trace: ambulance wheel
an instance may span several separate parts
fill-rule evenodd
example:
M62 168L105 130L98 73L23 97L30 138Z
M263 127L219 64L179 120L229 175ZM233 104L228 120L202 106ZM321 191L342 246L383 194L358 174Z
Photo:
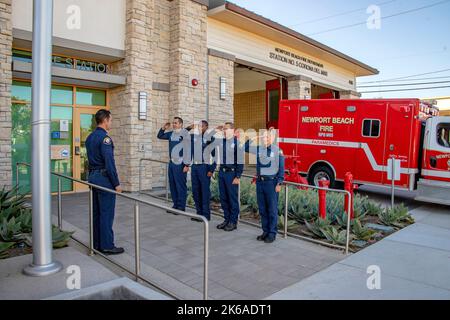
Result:
M319 187L319 181L324 178L325 178L330 181L330 188L334 188L335 186L335 179L333 171L327 166L317 166L311 170L308 176L308 180L309 184L315 186Z

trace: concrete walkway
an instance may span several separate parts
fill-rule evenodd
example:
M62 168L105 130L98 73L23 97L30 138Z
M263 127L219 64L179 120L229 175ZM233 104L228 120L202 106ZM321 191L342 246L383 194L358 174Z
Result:
M209 293L210 299L263 299L316 273L345 258L342 252L295 239L279 239L276 243L269 245L256 241L256 237L262 232L257 228L241 224L237 232L228 233L215 229L221 220L214 218L210 225ZM164 211L150 207L141 207L141 242L142 274L156 284L183 299L201 299L203 280L203 224L194 222L187 218L168 214ZM125 247L127 254L113 258L118 262L134 269L134 230L133 213L134 203L120 198L117 203L115 225L116 245ZM75 237L88 243L88 194L76 194L63 196L63 208L64 230L76 231ZM53 199L54 211L56 212L56 199ZM156 201L146 196L145 200Z
M411 211L417 223L366 249L341 261L322 271L300 282L267 298L269 299L292 300L317 299L331 299L335 300L350 299L366 300L379 299L450 299L450 208L427 205ZM367 272L368 266L378 266L381 270L381 290L368 290L367 281L370 276Z

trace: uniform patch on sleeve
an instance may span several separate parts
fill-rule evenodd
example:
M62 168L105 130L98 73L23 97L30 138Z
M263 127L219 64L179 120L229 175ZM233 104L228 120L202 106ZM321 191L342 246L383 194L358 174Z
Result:
M110 137L105 137L103 141L104 144L107 145L112 145L112 141Z

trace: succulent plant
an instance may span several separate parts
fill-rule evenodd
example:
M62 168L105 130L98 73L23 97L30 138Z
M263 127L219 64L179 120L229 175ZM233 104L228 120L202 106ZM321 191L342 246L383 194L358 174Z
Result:
M336 227L334 226L330 226L322 230L323 233L326 239L332 243L338 245L345 245L346 243L347 238L347 234L346 230L338 231L340 230ZM350 242L352 237L350 234Z
M414 223L414 218L408 213L408 209L402 204L392 208L388 208L379 212L378 216L381 222L387 226L391 226L399 228L403 228L407 225Z
M374 236L377 232L373 230L362 225L360 220L355 219L352 223L352 228L351 230L353 234L357 240L368 241Z

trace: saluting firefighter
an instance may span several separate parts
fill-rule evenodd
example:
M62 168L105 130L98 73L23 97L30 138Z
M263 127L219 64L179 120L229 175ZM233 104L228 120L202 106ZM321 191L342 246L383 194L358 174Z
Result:
M279 194L284 183L285 167L285 159L282 150L274 143L276 139L276 130L272 129L268 131L265 131L262 137L257 137L251 140L247 141L244 148L245 152L255 154L257 159L257 180L256 184L257 190L257 199L262 226L263 234L256 239L259 241L263 241L266 243L273 243L276 239L278 231L278 208Z
M192 184L192 189L197 215L205 217L209 222L211 219L211 208L210 210L211 192L210 188L212 175L213 176L217 166L215 161L213 161L213 157L215 157L215 153L213 145L214 141L213 134L207 132L209 127L208 121L202 120L199 125L193 125L187 128L188 131L192 131L191 138L190 161ZM199 219L191 219L194 221L201 222Z
M97 128L86 140L86 146L89 164L89 183L103 187L121 193L122 191L115 164L114 155L114 144L108 133L111 127L112 121L112 117L110 111L106 110L99 110L95 116ZM116 195L108 192L98 190L93 188L93 217L94 223L93 227L94 239L94 248L106 255L115 255L124 253L124 249L115 247L113 227L115 211Z
M224 212L224 222L216 227L220 230L224 230L228 232L236 231L240 212L239 195L238 197L240 181L244 168L244 162L243 151L235 134L235 128L233 123L229 122L222 128L217 129L223 129L223 140L219 147L219 156L220 160L219 175L219 188L221 205Z
M186 132L183 128L184 123L183 119L179 117L175 117L172 123L173 131L168 131L171 127L171 123L166 123L164 127L160 129L157 137L161 140L165 140L169 141L169 160L170 158L168 177L169 175L169 180L170 190L173 202L173 208L182 211L186 211L187 193L187 174L189 170L189 165L185 162L183 150L184 148L184 143L188 143L188 147L190 147L189 140L188 141L189 136L185 134Z

